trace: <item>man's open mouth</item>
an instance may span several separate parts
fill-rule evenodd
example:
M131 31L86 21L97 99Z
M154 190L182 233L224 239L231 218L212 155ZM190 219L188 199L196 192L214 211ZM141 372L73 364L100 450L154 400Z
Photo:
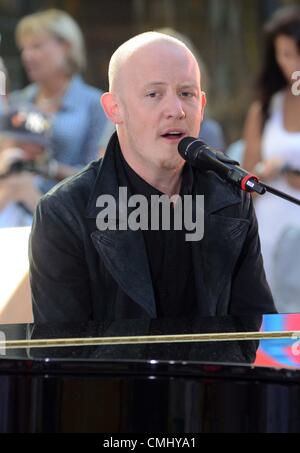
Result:
M161 136L164 138L171 139L178 140L176 139L181 139L186 135L182 132L176 131L169 131L171 132L167 132Z

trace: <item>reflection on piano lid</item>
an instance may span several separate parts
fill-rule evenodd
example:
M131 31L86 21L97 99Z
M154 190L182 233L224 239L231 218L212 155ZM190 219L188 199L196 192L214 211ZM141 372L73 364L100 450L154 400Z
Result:
M65 324L2 326L0 330L0 357L5 349L6 357L57 358L85 358L123 360L179 360L231 363L250 363L254 362L256 366L300 368L300 315L268 315L263 317L230 317L208 318L191 317L181 319L123 320L100 323L74 324ZM258 339L260 343L258 351Z
M21 326L21 331L17 336L9 334L14 330L12 326L5 327L6 337L6 355L14 357L27 355L32 358L70 358L75 359L146 360L199 361L230 363L252 363L255 359L258 342L253 338L245 342L244 334L250 332L257 334L261 328L262 316L203 318L192 316L179 319L158 319L126 320L97 323L90 322L81 325L75 324L50 324Z

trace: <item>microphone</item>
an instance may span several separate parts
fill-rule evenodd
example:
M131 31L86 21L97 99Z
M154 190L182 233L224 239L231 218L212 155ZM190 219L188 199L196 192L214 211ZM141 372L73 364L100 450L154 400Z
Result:
M240 167L238 162L231 159L224 154L211 148L202 141L192 137L186 137L179 142L178 151L182 158L188 162L193 166L205 171L213 171L236 185L241 189L247 192L255 192L261 195L267 192L265 186L261 184L257 176L248 172Z

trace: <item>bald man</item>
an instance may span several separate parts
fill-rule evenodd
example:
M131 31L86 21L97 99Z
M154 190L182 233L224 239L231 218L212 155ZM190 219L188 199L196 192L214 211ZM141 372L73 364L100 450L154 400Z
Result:
M136 36L119 47L112 57L109 68L109 92L102 96L101 103L109 119L116 124L116 131L110 141L104 159L90 164L85 170L56 187L42 199L36 212L30 243L30 267L34 316L35 322L56 322L145 318L174 318L190 315L216 316L271 313L275 312L273 301L265 278L255 217L250 196L239 191L213 173L201 172L183 161L177 150L179 142L186 136L198 136L206 100L201 88L201 78L197 61L189 49L180 41L164 34L150 32Z

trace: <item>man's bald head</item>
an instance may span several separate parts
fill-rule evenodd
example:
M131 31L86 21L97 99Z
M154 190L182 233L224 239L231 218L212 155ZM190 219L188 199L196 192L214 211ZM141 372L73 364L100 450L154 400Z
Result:
M187 46L183 42L178 39L159 32L147 32L138 35L123 43L114 53L111 58L109 66L109 88L110 92L116 93L120 94L122 83L122 76L126 70L127 65L135 55L144 49L158 44L174 46L180 48L192 58L198 67L198 64L196 58Z
M184 136L198 136L206 101L205 95L201 90L200 70L196 59L186 45L176 38L156 32L149 32L137 36L123 44L114 54L111 60L109 69L110 83L110 92L102 94L101 103L108 118L116 125L118 137L122 152L127 162L137 173L150 183L156 178L157 174L181 171L184 161L177 151L177 145Z

